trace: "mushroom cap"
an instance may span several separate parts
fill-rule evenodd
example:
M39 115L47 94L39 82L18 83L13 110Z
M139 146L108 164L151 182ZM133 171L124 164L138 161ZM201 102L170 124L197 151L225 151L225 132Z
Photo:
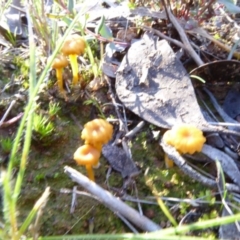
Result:
M98 145L105 144L112 138L113 130L113 126L105 120L103 119L95 119L91 121L90 121L84 125L84 128L80 137L86 141L86 143L93 145L95 144Z
M196 152L200 152L202 149L204 143L205 143L206 139L203 135L203 132L195 126L187 124L181 124L183 125L178 125L174 126L171 130L166 131L164 135L163 136L163 140L168 144L175 147L178 151L184 154L187 153L192 154Z
M84 145L80 147L75 151L75 152L73 157L75 161L76 161L78 165L97 165L100 157L100 151L99 151L92 146L90 145Z
M86 46L86 42L84 38L76 34L68 36L63 44L61 51L64 55L74 55L72 54L78 55L82 55L84 52Z
M92 146L100 152L102 151L103 143L99 142L94 141L96 142L90 142L92 141L85 140L85 144L88 144Z
M57 55L54 60L52 64L52 68L54 69L66 67L68 65L68 61L66 57L63 55Z

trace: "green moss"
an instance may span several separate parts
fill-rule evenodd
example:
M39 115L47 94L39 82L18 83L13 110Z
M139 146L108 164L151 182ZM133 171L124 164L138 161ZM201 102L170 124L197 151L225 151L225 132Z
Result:
M61 129L64 138L59 141L55 142L47 148L43 148L35 144L29 157L28 170L26 173L25 181L19 207L22 220L26 216L38 198L47 186L51 186L51 195L42 216L40 234L45 235L77 234L98 233L119 233L128 232L129 230L117 216L99 202L83 195L77 197L74 213L70 213L72 197L71 190L76 184L70 180L63 171L65 165L71 166L86 175L85 167L77 166L72 158L74 151L83 143L80 137L80 130L76 123L69 116L68 112L64 106L59 113L57 124L64 122ZM134 160L143 172L134 178L138 193L138 199L144 199L148 196L153 196L153 189L157 190L157 195L166 197L185 198L195 199L199 197L207 196L207 200L215 199L207 189L197 182L184 175L178 167L170 169L165 169L163 158L163 153L158 141L152 138L148 126L135 138L131 140L131 148ZM148 204L141 204L143 213L157 223L161 224L164 227L170 226L169 221L158 205ZM108 167L108 163L101 157L101 167L95 170L96 182L107 189L106 179ZM114 189L114 194L122 194L121 188L124 182L120 174L116 172L112 172L108 180L109 186ZM90 113L89 106L83 106L84 110L77 106L69 106L72 112L83 126L86 123ZM178 204L174 203L174 207L178 206L177 211L173 211L170 206L170 211L178 222L193 208L189 204L183 203ZM218 211L214 204L212 208L208 208L207 215L200 215L205 218L214 217ZM130 185L126 193L135 197L135 188ZM126 202L137 210L137 204L133 202ZM68 189L71 193L64 193L59 190ZM83 191L82 187L78 187L78 190ZM208 236L214 233L209 231Z

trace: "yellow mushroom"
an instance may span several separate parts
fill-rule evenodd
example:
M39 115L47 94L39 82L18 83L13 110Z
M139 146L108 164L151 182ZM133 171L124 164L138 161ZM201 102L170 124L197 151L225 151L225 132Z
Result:
M194 126L189 124L181 124L183 125L178 125L174 126L171 130L166 131L163 137L163 140L168 144L175 147L179 152L184 154L187 153L192 154L196 152L200 152L202 149L204 143L205 143L206 139L203 135L203 133L201 130Z
M176 148L179 152L183 154L187 153L192 154L196 152L200 152L206 140L207 139L203 136L203 132L195 126L187 124L180 124L182 125L177 125L172 128L172 129L165 132L163 136L163 141L172 146ZM164 160L165 162L166 167L171 168L173 165L173 161L165 154Z
M63 54L69 56L70 62L72 68L73 80L73 85L76 85L78 82L78 69L77 56L83 54L86 46L86 43L84 38L76 34L68 36L63 45L61 51Z
M107 143L112 137L113 131L113 126L105 120L103 119L95 119L91 121L90 121L84 125L84 128L81 135L81 138L85 140L85 144L89 144L93 146L100 151L101 151L103 145Z
M68 65L68 61L66 57L62 55L57 55L53 62L52 67L52 68L56 70L56 74L58 85L59 91L62 92L63 92L63 78L62 76L63 72L63 68L67 66Z
M91 145L83 145L76 150L73 157L75 161L76 161L78 165L84 165L86 168L89 179L90 179L93 181L95 181L94 174L94 170L93 172L92 166L96 166L98 164L100 156L101 153Z

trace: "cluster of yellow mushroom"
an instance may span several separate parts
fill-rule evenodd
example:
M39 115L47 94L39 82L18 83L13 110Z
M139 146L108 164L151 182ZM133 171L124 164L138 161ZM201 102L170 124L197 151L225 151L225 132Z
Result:
M203 132L195 126L194 125L186 124L180 124L182 125L177 125L175 126L171 129L165 132L163 136L163 141L168 144L176 148L176 150L180 152L182 154L187 154L185 153L194 154L195 152L199 152L201 151L203 146L207 139L203 136ZM166 166L171 167L173 164L172 160L169 160L165 155L165 162Z
M55 59L52 65L52 69L56 69L56 75L58 83L59 91L63 93L63 80L62 76L63 68L67 66L68 64L67 56L69 56L69 58L72 70L73 79L72 83L74 86L77 85L79 77L78 74L78 66L77 59L78 55L82 55L84 53L86 46L86 42L83 37L80 36L76 34L67 37L61 49L61 54L58 55Z
M90 179L95 182L94 173L92 167L98 165L99 160L101 153L102 148L104 144L105 144L112 138L113 130L113 126L105 120L101 119L94 119L84 125L84 129L82 131L81 137L84 141L85 139L85 144L77 149L73 157L75 161L76 161L78 165L85 165L88 175L89 179Z

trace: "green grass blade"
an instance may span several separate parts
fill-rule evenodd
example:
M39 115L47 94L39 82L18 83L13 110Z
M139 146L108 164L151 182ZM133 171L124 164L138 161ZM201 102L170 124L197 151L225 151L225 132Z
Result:
M30 78L31 86L29 90L30 94L28 103L26 107L15 138L9 161L8 168L3 180L3 201L4 217L6 224L10 224L12 227L12 232L17 232L16 206L16 204L19 194L21 188L22 180L24 176L24 166L26 163L30 146L31 140L31 126L32 122L31 117L33 109L35 103L35 99L37 95L41 85L46 77L51 67L52 63L60 48L66 38L70 33L78 21L79 17L84 13L79 12L74 19L71 24L66 31L60 42L57 44L56 48L53 53L49 58L49 60L45 68L39 78L35 85L36 78L34 78L35 74L33 68L30 74ZM23 134L26 125L26 132L23 150L23 154L21 158L20 170L18 174L16 185L13 187L11 184L12 173L13 169L14 161L16 157L21 138ZM31 68L36 67L32 61ZM30 54L33 54L34 49L32 49ZM26 120L29 118L30 116L30 120Z

